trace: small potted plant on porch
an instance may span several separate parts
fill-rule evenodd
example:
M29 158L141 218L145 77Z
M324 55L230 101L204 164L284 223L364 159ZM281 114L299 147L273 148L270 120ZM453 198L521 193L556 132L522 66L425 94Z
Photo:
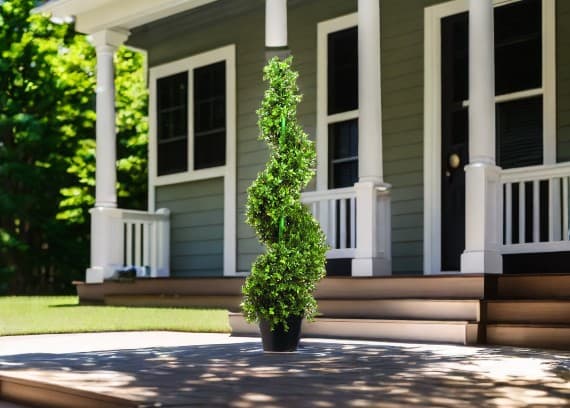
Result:
M256 260L242 290L244 295L243 309L246 321L260 323L264 351L294 351L297 347L303 318L313 318L316 313L316 301L313 294L317 282L324 277L327 247L323 232L309 210L300 200L301 191L314 176L315 154L314 146L297 122L297 105L301 99L296 82L298 75L291 67L292 57L282 60L275 57L264 67L264 79L269 85L257 114L261 140L269 145L270 156L265 168L248 189L246 221L255 231L265 250Z

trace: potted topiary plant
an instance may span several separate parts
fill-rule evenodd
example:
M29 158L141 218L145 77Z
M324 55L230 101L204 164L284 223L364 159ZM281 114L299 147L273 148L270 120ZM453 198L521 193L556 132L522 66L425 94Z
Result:
M246 221L255 231L260 241L265 247L265 252L257 258L243 287L244 301L242 306L246 320L251 323L259 321L264 351L294 351L297 347L303 318L313 318L316 313L316 301L313 294L317 282L324 277L327 247L323 232L309 210L300 200L301 191L314 176L315 156L314 146L296 120L296 108L301 99L296 82L298 75L291 67L292 57L282 60L275 56L264 68L264 78L269 84L257 114L261 140L269 145L270 156L265 168L248 189Z

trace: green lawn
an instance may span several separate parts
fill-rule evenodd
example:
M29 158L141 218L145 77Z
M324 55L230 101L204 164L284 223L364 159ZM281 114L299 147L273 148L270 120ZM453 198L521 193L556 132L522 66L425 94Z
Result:
M216 309L153 308L147 307L79 306L77 296L30 297L19 296L15 297L0 297L0 335L87 332L143 330L166 330L196 332L229 332L230 329L226 310Z

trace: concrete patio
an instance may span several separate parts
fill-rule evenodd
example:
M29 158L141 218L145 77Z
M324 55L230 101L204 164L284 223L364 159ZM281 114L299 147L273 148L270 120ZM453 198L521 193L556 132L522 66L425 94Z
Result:
M477 347L316 339L304 339L299 353L283 354L266 354L262 352L259 339L234 337L223 334L200 334L161 332L128 332L118 333L18 336L0 338L0 393L5 398L10 395L27 396L27 403L33 403L33 393L39 391L35 404L48 406L57 393L72 398L93 398L92 406L184 407L188 406L275 407L304 406L324 407L341 406L401 406L480 407L567 406L570 402L570 353L566 352L502 347Z

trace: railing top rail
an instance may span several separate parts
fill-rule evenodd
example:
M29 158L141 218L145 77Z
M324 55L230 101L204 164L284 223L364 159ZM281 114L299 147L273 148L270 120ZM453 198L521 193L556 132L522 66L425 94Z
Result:
M502 170L501 175L501 183L507 183L528 181L539 180L543 180L557 177L570 176L570 162L564 162L551 165L541 165Z
M319 191L315 191L303 192L301 195L301 201L306 204L316 202L327 200L331 200L348 199L356 197L356 193L354 187L343 187L345 188L332 189Z

